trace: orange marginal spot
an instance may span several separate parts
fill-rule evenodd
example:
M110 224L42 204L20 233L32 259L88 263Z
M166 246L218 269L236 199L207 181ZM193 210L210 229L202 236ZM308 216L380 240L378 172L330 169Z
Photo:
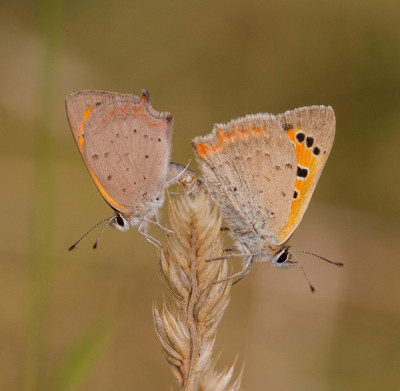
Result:
M228 134L222 130L218 128L218 140L216 144L211 146L207 144L199 144L196 146L196 150L200 157L204 160L210 152L211 153L216 152L222 148L227 142L232 141L240 135L241 136L248 137L251 132L259 133L262 131L266 132L266 129L260 128L251 127L250 129L239 129L235 130Z
M296 133L301 130L298 126L296 129L289 129L286 133L291 141L295 146L295 150L298 162L298 166L308 169L307 177L303 179L296 178L294 191L297 191L298 194L297 198L292 201L290 214L287 222L279 234L279 239L280 243L284 242L293 231L299 223L304 213L311 195L310 193L315 183L315 178L319 171L319 157L312 154L312 148L307 148L305 142L299 143L295 137Z
M216 145L210 146L206 144L200 144L196 146L196 150L201 158L205 159L207 155L211 152L215 152L220 149L223 145L224 144L224 140L226 141L228 140L236 137L236 133L234 131L228 134L225 134L222 129L218 129L218 141Z
M210 148L208 145L204 144L199 144L196 146L196 150L199 156L204 160L206 157Z
M218 128L219 139L218 146L222 146L224 141L222 140L229 140L237 137L236 133L234 131L228 134L224 133L223 130L219 129Z
M240 135L247 136L248 136L249 132L248 130L244 129L245 130L239 129L237 131Z

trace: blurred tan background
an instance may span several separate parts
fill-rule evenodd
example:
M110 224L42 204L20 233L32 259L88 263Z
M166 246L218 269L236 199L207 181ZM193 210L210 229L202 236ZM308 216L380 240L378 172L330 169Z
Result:
M216 350L221 353L220 369L238 357L238 369L245 362L243 390L397 390L400 386L400 264L399 260L400 162L400 3L395 1L218 1L54 1L2 1L0 15L1 86L0 90L2 203L0 279L0 390L167 390L174 384L153 329L151 307L153 302L161 303L164 289L158 275L158 260L154 249L135 229L123 234L108 228L96 252L91 249L97 230L70 253L66 249L97 221L110 215L110 210L93 185L74 142L65 116L64 101L67 94L86 88L139 94L142 88L149 89L154 109L174 113L175 122L173 160L186 164L192 157L191 138L208 133L215 122L224 122L244 114L262 112L279 113L302 105L331 104L337 115L337 134L334 147L307 213L292 241L293 245L345 263L343 270L302 254L303 265L318 292L311 296L300 268L276 270L267 264L259 264L245 280L234 287L232 300L219 327ZM152 234L162 239L163 235L153 228ZM165 206L162 221L168 225Z

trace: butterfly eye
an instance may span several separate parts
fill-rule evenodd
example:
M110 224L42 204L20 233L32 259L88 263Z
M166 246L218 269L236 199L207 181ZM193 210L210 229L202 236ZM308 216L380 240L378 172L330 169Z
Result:
M289 248L283 248L272 257L272 264L277 267L288 267L294 265L295 263L290 260L291 256L291 253L289 252Z
M281 264L287 261L289 257L289 255L286 249L284 250L280 253L278 254L278 258L276 259L276 263Z
M117 213L116 220L117 224L122 227L124 227L125 223L124 225L124 219L118 214Z
M113 228L123 232L127 231L130 227L130 222L125 218L118 213L119 214L114 215L111 221L110 222L110 226L113 227Z

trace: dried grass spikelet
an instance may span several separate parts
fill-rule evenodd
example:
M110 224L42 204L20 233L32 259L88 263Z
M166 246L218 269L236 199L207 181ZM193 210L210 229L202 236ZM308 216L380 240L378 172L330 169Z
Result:
M219 374L215 369L212 355L216 337L216 329L230 300L231 282L225 280L228 275L228 266L226 261L205 262L209 259L221 256L222 250L220 239L221 217L204 192L200 192L194 197L183 195L170 202L169 211L173 234L168 236L167 243L160 253L161 272L171 293L171 300L163 305L162 312L154 305L153 312L156 331L173 374L178 382L179 390L192 391L196 390L207 391L235 391L240 389L241 375L233 382L233 366Z

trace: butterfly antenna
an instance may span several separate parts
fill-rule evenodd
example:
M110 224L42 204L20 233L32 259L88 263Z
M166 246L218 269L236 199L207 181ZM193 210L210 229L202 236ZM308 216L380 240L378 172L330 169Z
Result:
M106 220L107 220L106 224L105 224L97 238L93 246L93 249L96 249L98 246L98 244L105 230L111 222L113 220L117 217L114 214L114 216L107 218L109 219L104 219L103 222Z
M335 262L321 256L317 254L304 250L295 249L291 251L293 252L291 253L296 252L300 252L308 254L318 258L336 266L341 267L345 266L344 265L343 263L339 262Z
M299 263L300 267L307 282L309 286L311 293L315 293L315 291L316 291L314 287L310 282L308 277L304 269L302 264L296 256L292 251L288 252L296 259L297 263Z
M76 242L71 246L68 249L68 251L72 251L82 240L83 239L91 232L97 227L101 224L106 221L111 221L111 219L115 217L113 215L111 218L109 217L103 219L96 224L92 227Z

